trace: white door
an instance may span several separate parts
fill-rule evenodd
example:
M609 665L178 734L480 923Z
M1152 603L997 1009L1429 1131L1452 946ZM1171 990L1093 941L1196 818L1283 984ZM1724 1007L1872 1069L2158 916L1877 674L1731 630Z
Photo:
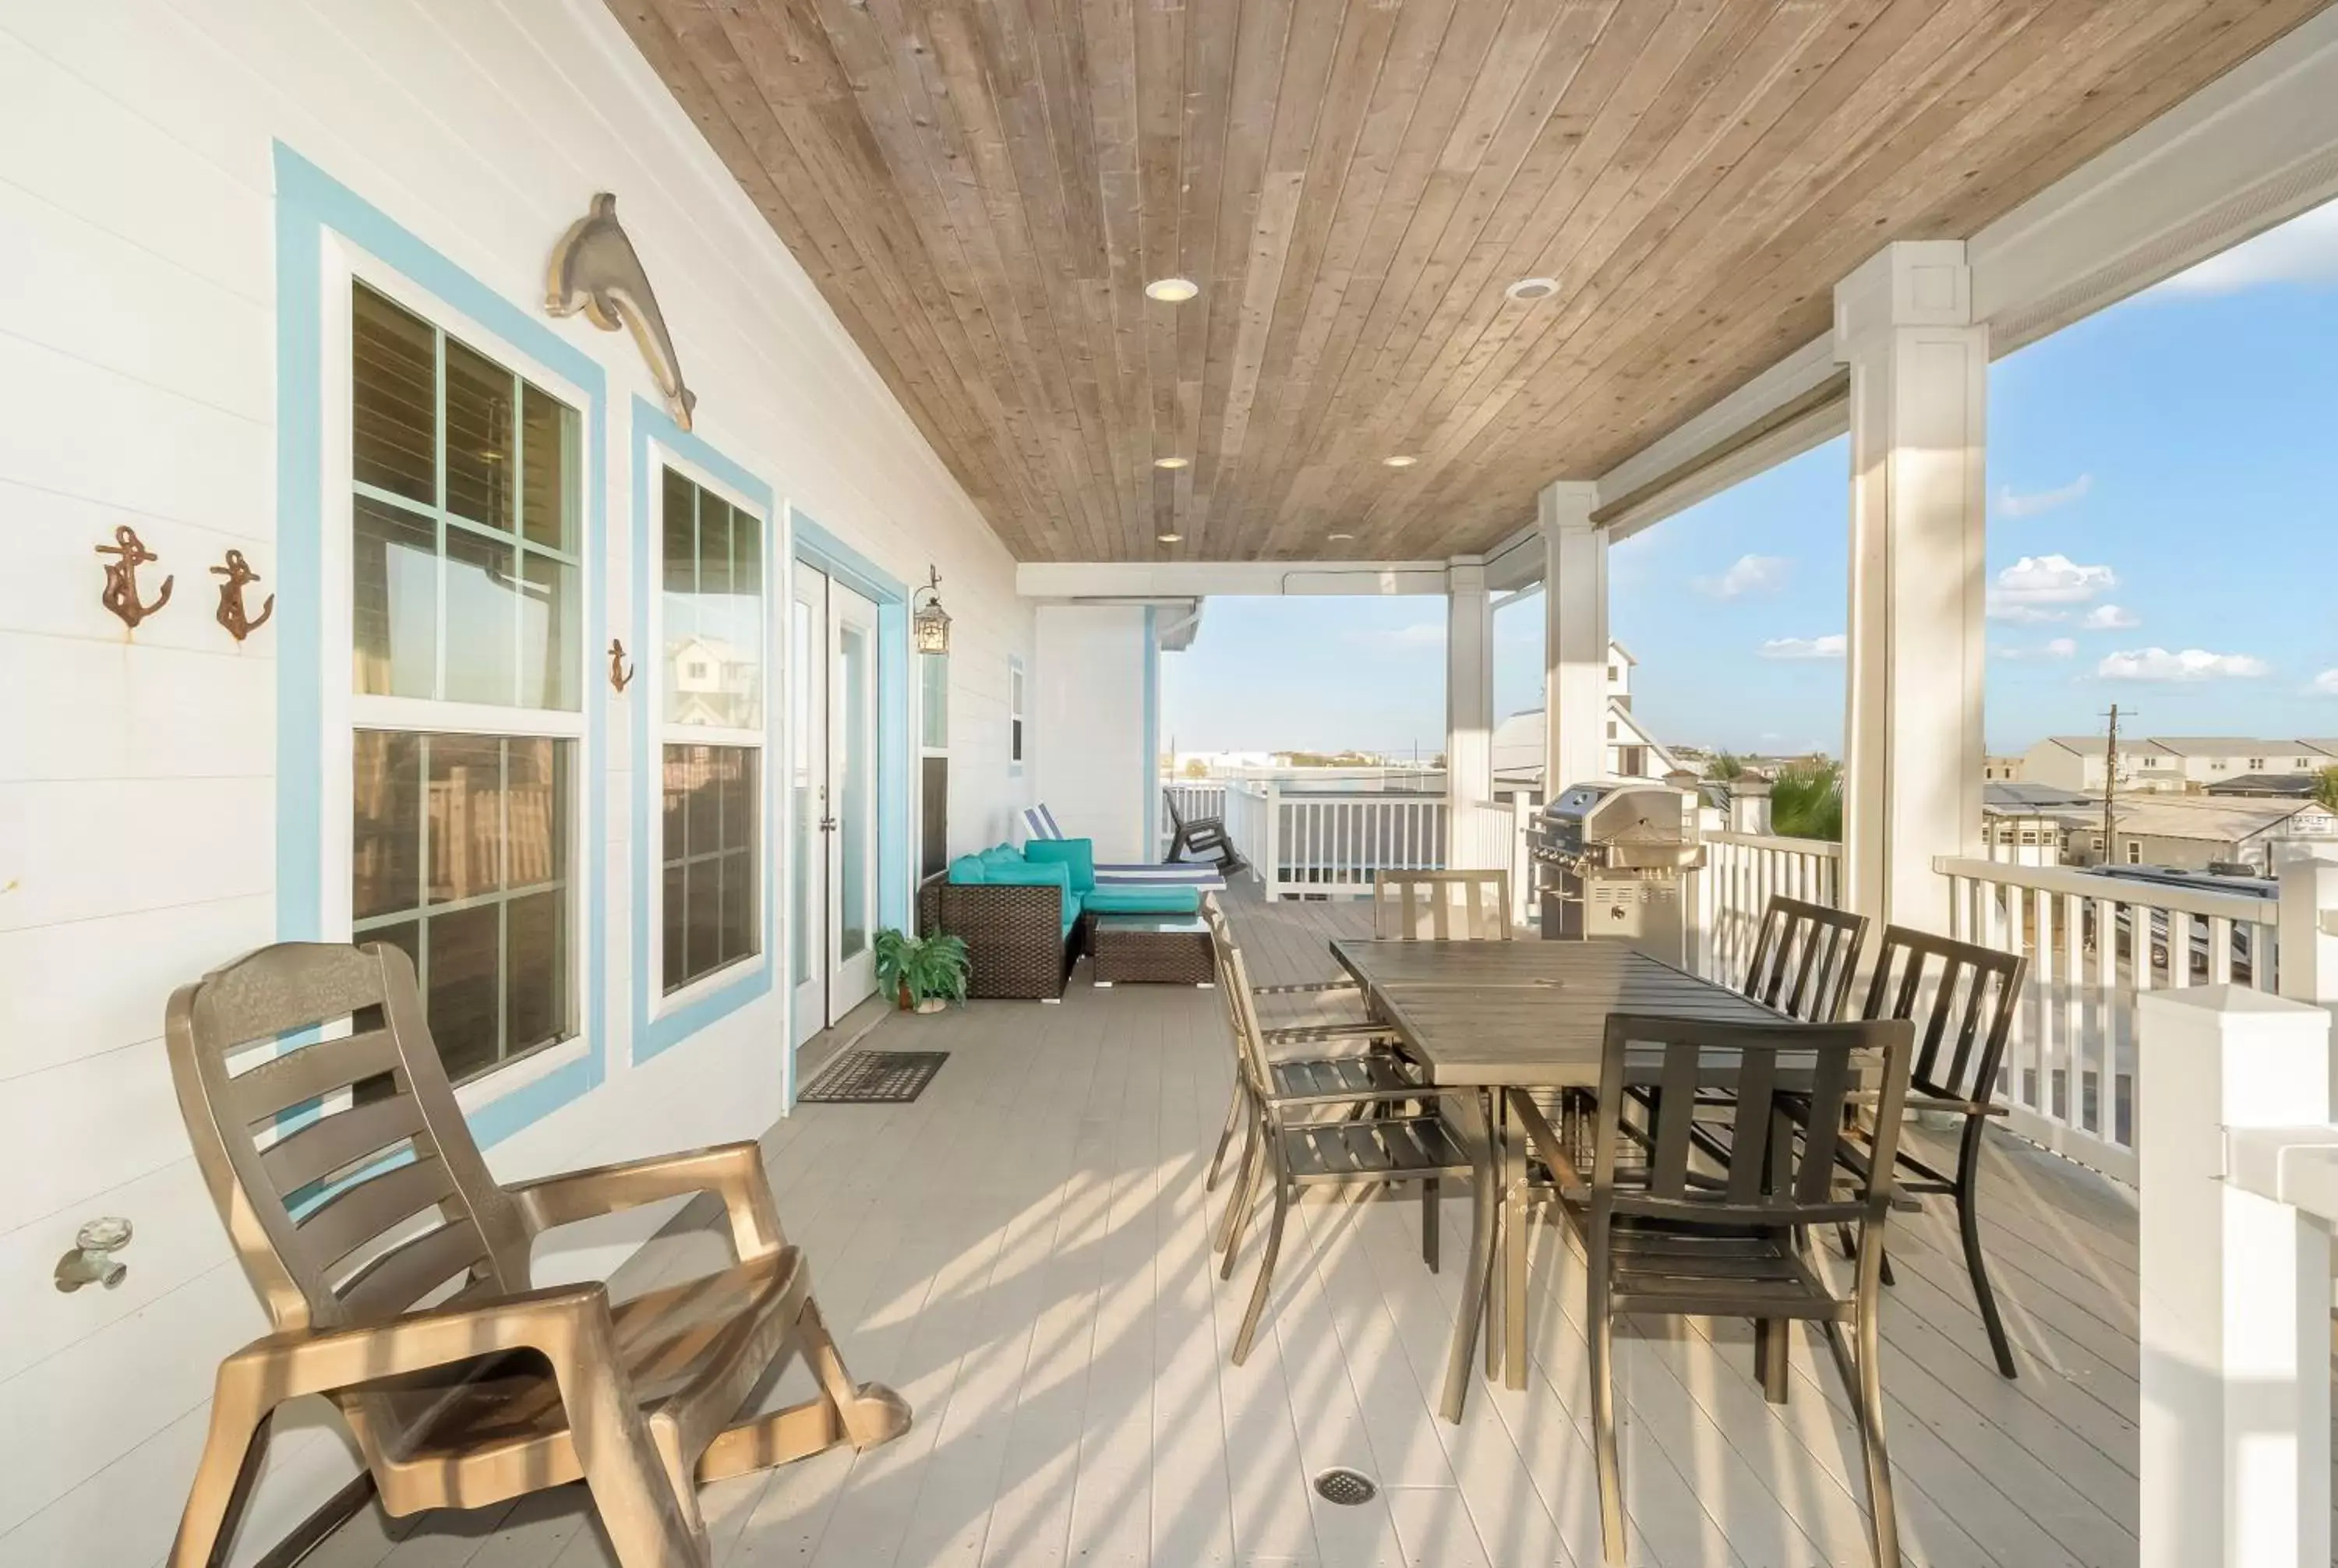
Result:
M791 621L794 893L791 962L797 1044L839 1019L874 989L872 943L877 899L876 677L877 612L873 602L814 569L798 564Z

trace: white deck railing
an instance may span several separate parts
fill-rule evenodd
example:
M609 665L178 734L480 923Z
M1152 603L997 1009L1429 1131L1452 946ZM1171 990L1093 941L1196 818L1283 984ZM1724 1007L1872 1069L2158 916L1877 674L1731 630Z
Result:
M1223 818L1226 812L1225 784L1216 779L1177 779L1164 781L1164 793L1171 798L1180 817L1186 821L1214 818ZM1165 810L1159 823L1161 839L1158 853L1165 856L1172 842L1174 829Z
M1706 977L1734 984L1747 971L1763 910L1773 896L1783 896L1833 907L1841 902L1841 845L1831 841L1722 831L1704 835L1706 863L1695 877L1689 896L1701 938L1697 951L1700 970Z
M1934 865L1950 882L1951 936L2027 956L2029 967L1999 1090L2013 1108L2011 1126L2035 1141L2124 1181L2135 1181L2137 999L2148 992L2236 982L2261 990L2274 989L2277 903L2274 899L2164 886L2058 867L2025 867L1978 859L1942 858Z
M1447 804L1443 796L1286 790L1281 781L1230 780L1225 783L1225 819L1229 837L1268 897L1367 896L1380 870L1440 867L1446 860Z

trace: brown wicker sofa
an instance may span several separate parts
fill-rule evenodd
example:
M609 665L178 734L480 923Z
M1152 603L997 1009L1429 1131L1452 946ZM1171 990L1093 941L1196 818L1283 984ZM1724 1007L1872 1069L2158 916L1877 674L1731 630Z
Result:
M967 942L970 965L968 996L980 999L1060 999L1080 951L1086 922L1075 918L1066 930L1063 916L1065 889L1050 885L952 884L945 871L921 883L917 896L919 935L951 934Z

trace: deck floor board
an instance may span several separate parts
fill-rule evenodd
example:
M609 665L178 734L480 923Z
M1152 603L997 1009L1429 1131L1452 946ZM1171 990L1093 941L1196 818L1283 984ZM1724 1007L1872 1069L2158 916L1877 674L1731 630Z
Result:
M1060 1007L1001 1002L881 1024L870 1045L950 1051L951 1062L914 1105L804 1107L765 1138L783 1221L813 1262L817 1292L856 1373L901 1387L919 1414L907 1438L863 1456L842 1454L709 1488L703 1501L723 1568L1054 1564L1597 1564L1600 1552L1589 1444L1581 1262L1550 1224L1534 1239L1530 1388L1517 1394L1479 1382L1459 1427L1433 1416L1469 1225L1466 1191L1442 1197L1443 1270L1421 1266L1416 1189L1374 1201L1315 1191L1295 1211L1264 1327L1246 1367L1226 1363L1263 1236L1255 1223L1233 1281L1219 1281L1208 1241L1232 1185L1202 1186L1233 1081L1220 998L1209 989L1089 985L1084 966ZM1992 1369L1950 1216L1941 1206L1896 1220L1884 1340L1892 1446L1909 1563L1940 1568L2119 1567L2137 1561L2136 1225L2131 1194L2074 1166L2000 1135L1989 1155L1983 1227L2023 1374L2009 1384ZM1843 1394L1815 1336L1797 1338L1792 1403L1771 1407L1754 1385L1744 1324L1645 1320L1619 1335L1619 1398L1634 1563L1654 1568L1791 1568L1863 1561L1858 1452ZM354 1521L311 1561L339 1568L593 1568L611 1559L580 1487L488 1512ZM1260 984L1334 978L1326 940L1369 930L1369 906L1355 899L1264 905L1238 887L1232 906ZM663 1235L620 1271L620 1292L688 1275L716 1256L705 1233ZM1382 1484L1372 1504L1342 1509L1315 1497L1309 1478L1329 1465L1356 1465ZM791 1366L764 1396L767 1406L802 1396L809 1379ZM1291 1019L1352 1004L1337 998L1277 1004Z

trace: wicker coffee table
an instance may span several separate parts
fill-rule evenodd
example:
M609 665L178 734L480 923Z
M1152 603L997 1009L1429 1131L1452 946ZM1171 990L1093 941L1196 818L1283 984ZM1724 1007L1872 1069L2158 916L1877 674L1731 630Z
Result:
M1210 932L1199 915L1102 915L1092 917L1088 937L1094 985L1105 987L1120 982L1205 985L1214 983L1214 958Z

